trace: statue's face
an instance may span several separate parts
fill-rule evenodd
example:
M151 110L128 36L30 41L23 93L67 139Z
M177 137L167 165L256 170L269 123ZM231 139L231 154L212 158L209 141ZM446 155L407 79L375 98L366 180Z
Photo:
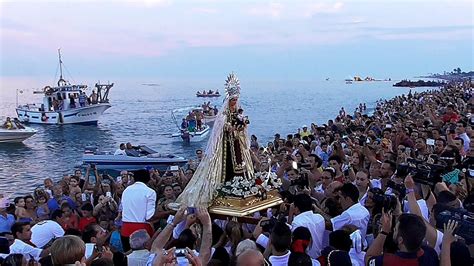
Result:
M230 99L229 102L229 106L235 106L237 102L238 98L236 97L234 97Z

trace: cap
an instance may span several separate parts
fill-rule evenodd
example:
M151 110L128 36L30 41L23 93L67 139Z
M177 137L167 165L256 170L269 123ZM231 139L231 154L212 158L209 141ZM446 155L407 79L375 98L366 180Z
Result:
M309 127L306 125L301 126L304 128L305 128Z
M277 133L273 136L278 137L280 137L280 135L281 134Z

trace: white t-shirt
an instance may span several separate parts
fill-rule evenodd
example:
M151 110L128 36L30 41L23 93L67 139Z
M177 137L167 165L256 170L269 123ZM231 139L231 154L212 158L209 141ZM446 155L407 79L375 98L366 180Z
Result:
M288 264L288 260L291 253L290 251L286 251L288 252L284 255L279 256L275 256L273 255L269 257L269 262L270 262L272 266L287 266Z
M10 247L10 254L21 254L25 255L28 260L30 256L37 261L39 261L42 250L42 249L34 247L18 239L15 239L13 243Z
M119 155L125 155L126 157L126 153L125 150L117 149L114 154L114 156Z
M323 236L325 229L325 220L320 214L316 214L311 211L308 211L301 213L294 217L291 227L293 232L297 227L305 227L309 229L312 238L312 242L308 249L307 253L313 258L316 259L320 256L321 251L323 248L322 241L323 243Z
M331 219L332 227L333 225L333 230L338 230L348 224L356 226L360 231L362 240L365 240L367 229L368 222L370 218L370 214L368 210L363 206L359 203L356 203L343 212L342 214Z
M56 222L51 220L46 220L38 223L34 225L31 229L32 234L31 237L31 242L38 247L41 248L44 246L54 238L58 238L64 236L64 231L62 227Z
M428 207L425 200L423 199L419 199L421 200L417 200L417 203L421 211L422 215L425 220L429 222L429 212ZM406 213L410 213L408 201L405 200L404 205L404 212Z

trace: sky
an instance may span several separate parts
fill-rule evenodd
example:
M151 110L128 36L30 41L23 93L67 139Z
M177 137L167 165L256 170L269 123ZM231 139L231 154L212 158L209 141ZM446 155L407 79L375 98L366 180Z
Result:
M316 0L267 1L263 0L199 0L187 1L167 0L103 1L95 0L27 1L0 0L0 80L15 77L42 77L55 76L57 69L57 49L61 48L63 59L69 72L82 77L132 78L221 79L232 70L251 79L306 80L327 78L342 79L356 75L380 78L401 78L440 72L458 67L464 70L473 70L474 1L456 0L405 0L342 1Z

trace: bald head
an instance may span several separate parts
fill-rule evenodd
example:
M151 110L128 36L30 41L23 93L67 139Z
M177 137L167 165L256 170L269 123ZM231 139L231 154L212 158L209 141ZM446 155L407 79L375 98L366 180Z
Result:
M241 253L237 258L237 266L263 266L264 264L264 259L263 255L259 251L251 249L249 249Z

